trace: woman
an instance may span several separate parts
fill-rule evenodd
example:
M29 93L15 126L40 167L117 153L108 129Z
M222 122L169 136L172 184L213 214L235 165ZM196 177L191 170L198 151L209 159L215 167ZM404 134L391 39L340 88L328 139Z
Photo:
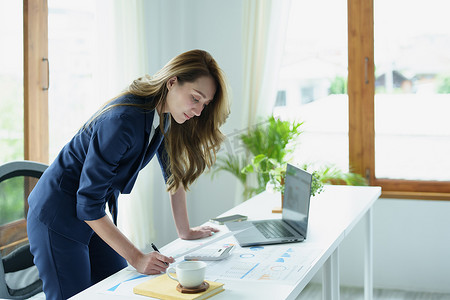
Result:
M135 247L115 226L117 218L117 198L120 193L130 193L138 173L156 153L169 191L174 219L179 237L183 239L196 239L208 236L217 231L209 226L190 228L186 206L186 190L215 160L215 155L224 137L218 128L225 122L229 112L228 96L224 75L213 58L206 51L194 50L178 55L152 77L146 76L135 80L126 91L108 103L88 121L63 149L41 178L29 197L28 232L31 247L47 299L66 299L125 267L129 263L143 274L157 274L164 271L175 260L155 252L145 254ZM110 209L113 221L105 214L106 203Z

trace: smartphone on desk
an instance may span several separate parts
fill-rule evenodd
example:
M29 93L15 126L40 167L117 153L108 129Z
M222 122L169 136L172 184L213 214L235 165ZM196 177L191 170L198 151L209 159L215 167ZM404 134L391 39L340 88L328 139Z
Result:
M210 219L210 222L217 224L222 225L227 222L236 222L243 221L247 220L247 216L242 215L238 214L234 214L236 215L233 215L222 217Z

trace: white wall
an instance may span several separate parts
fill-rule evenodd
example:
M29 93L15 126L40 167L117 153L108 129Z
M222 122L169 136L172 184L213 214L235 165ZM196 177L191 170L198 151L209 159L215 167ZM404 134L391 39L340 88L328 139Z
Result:
M395 288L409 290L443 292L450 293L450 202L443 201L404 200L395 199L379 199L374 208L374 287ZM362 276L352 268L357 267L354 263L357 248L364 236L362 228L357 229L344 244L341 254L342 265L347 267L342 269L342 283L352 285L358 283L362 285Z
M380 199L375 203L373 212L374 256L374 287L417 291L440 292L450 293L450 202L444 201L409 200L397 199ZM364 241L365 237L364 222L360 222L343 242L340 249L340 273L341 285L352 286L364 286ZM313 281L321 283L321 274L317 274Z
M390 288L423 291L450 292L450 202L409 200L380 199L374 207L374 287ZM239 104L242 100L242 42L241 25L242 4L240 0L215 0L177 1L151 0L144 3L149 16L146 20L146 27L149 37L150 73L154 72L172 57L184 51L196 48L205 49L213 55L227 74L233 93L232 113L223 131L229 133L242 128L242 124ZM234 206L237 185L236 180L230 175L223 173L216 180L211 180L208 174L203 175L193 187L188 195L188 206L191 225L197 225ZM363 228L360 223L343 243L340 251L341 281L342 285L363 286L364 267ZM157 228L156 243L163 245L173 240L176 236L167 196L162 190L162 199L155 201L153 217ZM158 175L154 178L155 186L163 186L162 179ZM159 166L153 161L149 167L159 173ZM318 275L315 280L321 280Z

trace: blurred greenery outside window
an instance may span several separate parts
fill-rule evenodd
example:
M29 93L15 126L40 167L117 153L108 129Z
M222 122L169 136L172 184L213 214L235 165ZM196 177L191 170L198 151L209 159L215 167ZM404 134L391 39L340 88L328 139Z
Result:
M0 165L12 161L24 159L24 111L23 68L23 6L22 1L0 1L0 34L2 37L2 47L0 47L0 157ZM13 178L0 183L0 226L10 222L24 217L23 178Z
M8 179L3 182L0 182L0 226L4 225L16 220L22 219L24 216L24 189L25 181L24 177L17 177Z
M0 120L0 164L14 160L19 160L24 158L24 136L23 131L24 129L23 108L23 10L22 1L2 1L0 4L0 33L2 37L2 46L0 50Z

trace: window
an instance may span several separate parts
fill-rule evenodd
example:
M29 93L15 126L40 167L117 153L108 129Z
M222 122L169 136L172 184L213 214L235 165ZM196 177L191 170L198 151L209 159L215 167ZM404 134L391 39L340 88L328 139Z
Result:
M345 0L323 0L321 1L292 1L289 18L286 42L278 86L278 98L273 113L285 119L303 121L302 132L299 138L299 143L294 154L294 160L299 163L335 165L344 170L348 170L349 163L348 156L348 98L346 90L347 66L347 13Z
M375 37L375 120L375 177L380 178L420 180L433 180L450 181L450 160L447 155L450 151L450 119L448 115L450 108L450 39L450 20L445 13L450 7L446 2L435 0L428 1L378 0L374 2ZM425 3L434 9L430 10L424 7ZM404 13L406 8L409 13Z
M51 87L49 91L49 131L50 135L49 146L50 161L54 160L62 148L76 133L87 120L106 102L118 94L133 80L142 75L141 71L136 75L125 67L135 61L126 56L132 55L135 59L139 51L134 45L136 36L141 35L136 30L136 25L135 21L139 6L125 2L103 2L87 0L49 0L48 22L49 26L49 53L51 60Z
M47 33L47 0L22 1L1 1L0 8L2 40L9 47L2 47L1 65L0 74L2 88L0 92L1 99L0 104L0 140L0 164L13 160L31 160L46 163L48 162L48 127L47 98L48 76ZM20 242L26 234L27 197L12 193L3 184L0 188L1 196L9 199L0 201L0 250ZM27 191L32 188L27 181L14 181L11 186L28 186ZM14 195L19 202L13 203L8 195Z
M322 0L311 3L293 0L287 42L278 89L285 92L286 106L274 106L274 115L305 122L296 156L300 162L311 162L332 163L345 170L349 167L367 178L370 184L383 186L383 197L437 199L450 199L450 160L446 157L450 150L450 121L446 115L450 108L450 54L446 50L450 48L450 20L444 15L450 4L437 0L430 2L398 0L369 1L365 0L333 1Z
M93 81L95 64L94 49L95 43L95 32L98 20L96 14L96 2L88 0L72 1L49 0L49 53L52 62L50 69L52 87L49 91L49 127L50 137L49 141L50 161L54 159L62 148L76 132L101 105L107 99L94 99L95 91Z
M383 196L391 197L435 199L450 199L450 177L447 173L449 162L446 155L450 149L449 134L449 122L446 113L448 109L449 91L445 88L448 81L449 59L448 49L450 36L449 21L443 13L449 8L447 2L433 1L428 2L395 0L397 1L377 1L369 9L374 11L374 45L376 74L374 97L375 101L374 121L375 135L371 137L371 149L374 157L373 161L365 160L364 164L370 171L373 184L383 186ZM386 127L391 127L390 133L386 135ZM365 99L367 104L370 99Z
M0 164L15 160L22 160L24 157L24 140L23 129L24 118L23 107L24 103L23 98L23 31L23 6L21 1L2 1L0 4L0 34L2 38L2 46L0 50L0 84L0 110L1 114L0 123Z

